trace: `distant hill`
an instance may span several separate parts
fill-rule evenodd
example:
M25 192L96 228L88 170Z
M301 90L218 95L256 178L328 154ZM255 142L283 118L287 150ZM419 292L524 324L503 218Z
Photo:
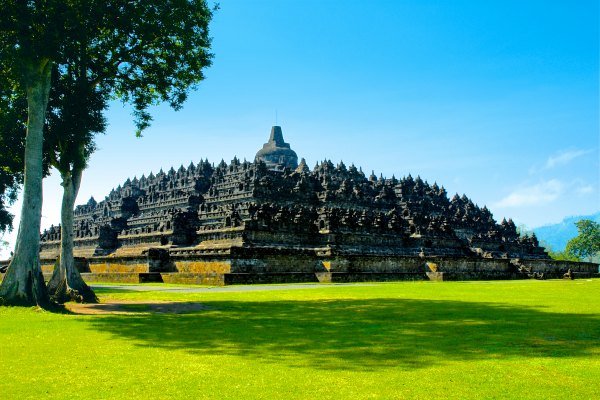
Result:
M533 229L537 237L542 244L548 244L552 250L558 252L563 251L566 247L567 242L578 234L575 224L578 221L582 219L588 219L600 223L600 212L591 215L583 216L574 216L565 218L562 222L555 224L547 225Z

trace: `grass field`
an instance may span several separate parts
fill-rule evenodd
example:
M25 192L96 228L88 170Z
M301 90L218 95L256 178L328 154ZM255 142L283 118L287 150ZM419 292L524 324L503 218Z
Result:
M130 315L85 315L59 314L33 309L0 307L0 399L183 399L370 399L435 398L594 399L600 394L600 280L568 281L458 282L420 282L331 287L325 286L312 289L216 293L135 292L128 290L98 289L100 299L201 302L207 306L205 310L179 314L148 313L145 305L129 305Z

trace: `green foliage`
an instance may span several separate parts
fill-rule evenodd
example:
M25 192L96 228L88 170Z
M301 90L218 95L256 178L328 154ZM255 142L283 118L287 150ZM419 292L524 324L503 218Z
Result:
M539 244L546 249L546 251L551 258L555 260L564 261L582 261L579 259L580 258L566 252L565 250L561 251L555 251L552 247L552 246L547 243L543 241Z
M46 132L46 156L49 162L60 170L67 170L75 163L83 163L94 149L93 135L104 131L106 124L102 114L110 98L118 98L133 105L138 136L150 123L151 117L147 110L149 106L167 101L174 109L179 109L186 99L187 91L204 78L202 70L211 64L210 41L208 26L213 12L203 0L55 0L24 2L9 0L3 7L3 15L0 19L0 39L3 43L2 59L4 82L0 82L0 90L11 92L15 88L27 86L28 71L22 67L22 60L38 60L46 58L53 63L53 72ZM9 124L16 122L15 115L5 115ZM24 93L9 100L24 102ZM8 108L2 106L0 115Z
M6 0L3 5L0 21L0 177L0 232L11 226L12 217L5 209L14 201L23 176L23 153L27 114L27 101L25 93L31 73L40 60L47 59L53 63L52 85L45 135L45 156L47 161L62 171L68 171L74 164L83 165L94 149L93 135L104 131L106 123L102 114L109 98L118 98L133 104L138 134L150 124L151 117L146 108L164 100L178 110L185 100L189 89L204 78L202 70L211 64L210 41L208 26L213 13L204 0L53 0L24 2L16 0Z
M6 209L16 201L19 188L23 181L23 159L27 114L27 105L24 96L11 88L7 79L0 72L0 233L12 229L13 216Z
M4 0L0 22L1 74L26 80L28 71L22 66L23 61L48 59L62 66L69 65L69 59L78 54L86 54L89 62L89 76L99 85L105 85L116 96L132 102L138 112L144 112L147 106L156 101L168 101L173 107L179 107L185 99L188 87L203 79L201 70L210 64L208 25L212 17L212 10L204 0L34 0L30 1Z
M581 259L580 258L574 255L570 254L566 251L553 251L552 249L546 248L550 257L555 260L564 261L576 261L574 262L581 261Z
M99 133L103 133L106 127L106 121L102 113L107 105L107 95L89 85L84 73L80 73L85 66L80 67L75 60L75 68L65 69L61 74L56 67L53 75L44 136L45 140L45 148L44 155L49 163L63 173L69 172L75 169L81 170L85 168L88 158L95 149L94 136Z
M600 224L593 221L584 219L575 223L578 230L578 236L572 239L567 244L565 252L579 258L587 258L591 259L600 252Z
M41 312L34 309L0 308L0 340L2 344L0 392L6 398L85 398L138 399L154 398L177 399L337 399L512 398L516 399L567 398L596 398L600 370L598 333L600 304L597 300L600 279L588 281L433 282L381 284L349 287L326 285L314 289L238 292L183 293L179 291L163 292L142 292L96 289L102 298L155 301L201 302L209 308L202 311L177 314L151 314L144 308L131 307L128 314L83 316ZM65 362L65 354L78 354Z
M212 17L212 11L203 0L91 0L78 2L71 8L73 28L70 32L69 45L56 61L60 73L76 65L84 72L84 78L90 87L108 97L118 98L133 105L135 120L139 133L149 125L151 117L146 108L161 102L167 102L175 109L180 109L187 96L187 91L204 78L202 70L210 65L211 58L208 25Z

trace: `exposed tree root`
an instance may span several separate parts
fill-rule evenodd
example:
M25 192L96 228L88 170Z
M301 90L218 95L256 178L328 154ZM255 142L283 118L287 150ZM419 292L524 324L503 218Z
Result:
M37 273L31 270L23 271L18 275L16 268L9 268L0 287L0 305L13 306L38 306L46 309L50 308L51 304L49 300L45 283L41 271Z
M63 270L61 272L60 261L57 261L51 278L48 284L48 291L51 299L55 302L61 304L66 302L73 301L80 303L97 303L98 300L94 292L84 281L76 268L68 272Z

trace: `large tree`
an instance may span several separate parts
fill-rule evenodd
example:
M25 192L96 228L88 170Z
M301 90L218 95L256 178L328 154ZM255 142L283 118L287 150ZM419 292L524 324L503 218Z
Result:
M580 259L587 258L591 261L594 256L600 254L600 224L591 220L584 220L577 221L575 224L578 230L578 236L570 240L567 244L565 252Z
M58 53L59 38L64 27L61 20L61 5L50 1L32 1L6 0L3 5L0 19L0 72L3 76L4 90L12 90L24 93L27 100L27 129L24 156L24 184L20 223L14 257L0 288L0 299L3 303L31 305L31 304L48 305L48 296L39 264L39 237L42 201L42 162L43 128L50 87L50 77L54 56Z
M96 302L96 297L92 289L85 283L76 267L73 251L74 246L73 225L73 211L83 172L90 154L94 151L94 136L105 131L106 121L102 113L107 106L108 93L98 89L96 85L88 81L86 57L82 54L74 59L62 72L54 71L45 136L47 149L45 153L49 162L61 175L63 194L61 209L61 238L60 255L48 285L48 291L52 299L57 302L63 302L71 300L87 302Z
M6 0L0 20L0 65L13 86L22 88L27 93L28 115L25 155L25 173L21 219L14 256L7 274L0 288L0 297L5 304L47 305L49 299L40 269L39 252L39 238L42 198L42 161L43 131L50 91L52 71L61 74L67 73L75 61L85 57L85 79L95 91L116 98L133 105L138 134L149 125L151 118L147 108L164 100L178 110L185 100L188 90L204 78L202 70L210 64L210 39L208 33L208 25L212 17L212 10L204 0L32 0L28 1Z

